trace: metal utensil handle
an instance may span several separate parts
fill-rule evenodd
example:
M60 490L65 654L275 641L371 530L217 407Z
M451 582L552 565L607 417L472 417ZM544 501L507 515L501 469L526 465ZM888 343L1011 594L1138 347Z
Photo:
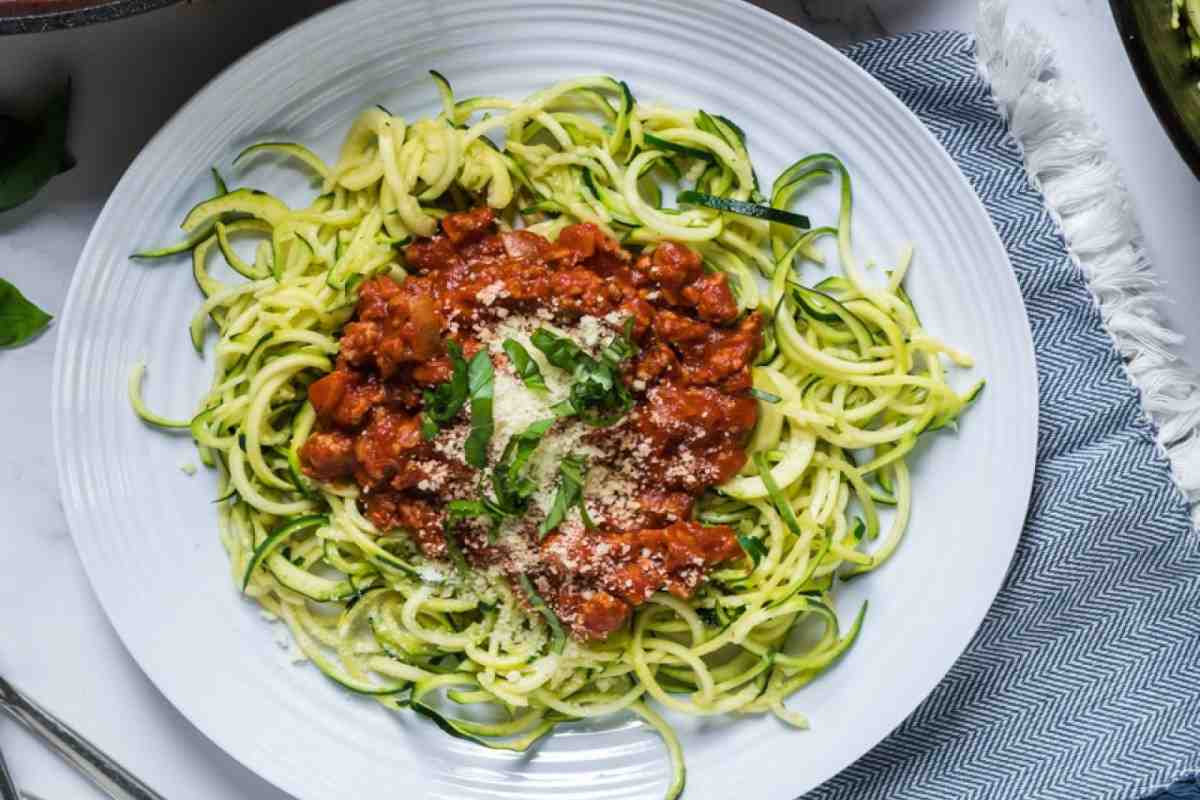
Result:
M149 787L67 725L52 715L0 677L0 706L31 732L48 743L53 750L84 775L113 800L166 800L162 796Z
M14 781L8 769L2 753L0 753L0 800L21 800Z

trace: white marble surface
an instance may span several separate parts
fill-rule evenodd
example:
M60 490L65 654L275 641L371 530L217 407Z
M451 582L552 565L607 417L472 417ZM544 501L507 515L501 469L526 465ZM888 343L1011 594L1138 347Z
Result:
M7 557L0 564L0 673L26 689L170 798L285 797L213 746L161 697L128 656L96 602L72 546L60 506L50 444L49 400L55 335L53 327L31 346L0 352L0 500ZM21 107L69 71L77 88L70 141L80 164L26 207L0 216L0 275L15 282L30 298L53 313L61 309L77 257L108 192L143 144L174 110L224 66L273 33L327 5L331 0L295 0L272 4L270 23L248 12L244 0L203 0L145 16L80 31L0 39L0 108ZM1199 295L1200 186L1174 152L1141 93L1119 43L1105 0L1013 0L1013 19L1026 20L1048 34L1059 48L1063 72L1079 89L1110 140L1113 154L1124 170L1158 273L1175 302L1165 310L1172 324L1189 338L1190 361L1200 364L1200 316L1189 312ZM974 0L757 0L760 4L838 44L882 34L934 28L972 29ZM0 718L0 746L22 787L44 800L100 796L6 719Z

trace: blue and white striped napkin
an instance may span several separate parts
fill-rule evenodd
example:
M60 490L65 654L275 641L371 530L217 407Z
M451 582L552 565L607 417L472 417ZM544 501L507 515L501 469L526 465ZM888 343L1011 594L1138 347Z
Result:
M1060 229L1027 175L1022 153L977 66L974 40L963 33L917 33L853 46L845 52L904 101L941 141L979 194L1003 240L1024 296L1037 354L1040 395L1038 462L1031 506L1010 574L980 630L951 672L911 717L861 760L807 796L805 800L1079 798L1199 798L1200 759L1200 539L1193 531L1187 502L1173 482L1171 470L1078 264L1073 261Z

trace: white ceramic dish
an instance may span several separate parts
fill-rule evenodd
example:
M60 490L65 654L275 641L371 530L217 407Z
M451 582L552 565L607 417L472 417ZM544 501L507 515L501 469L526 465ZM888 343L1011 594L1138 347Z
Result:
M392 714L281 658L268 623L235 590L215 529L215 479L205 471L188 478L178 466L195 460L189 439L153 433L134 418L123 393L129 366L144 357L151 366L146 395L155 408L186 416L210 375L187 342L186 323L199 300L186 261L148 266L126 260L133 249L173 240L185 210L211 192L207 169L219 164L233 184L261 187L296 202L311 195L304 177L262 163L238 173L228 162L244 145L262 139L297 138L330 157L356 111L377 101L410 119L438 108L428 68L445 72L460 93L519 95L563 77L606 72L627 80L639 97L721 112L745 127L759 172L766 178L803 153L827 149L842 155L857 180L856 237L859 253L890 261L904 240L919 246L909 286L928 328L974 354L989 386L957 435L938 435L914 459L916 507L908 539L891 564L841 592L844 614L869 597L872 604L861 639L844 660L790 702L811 716L811 732L790 731L770 717L679 721L689 769L688 799L746 797L786 800L816 786L866 752L918 705L964 649L997 592L1019 536L1031 486L1036 436L1036 376L1026 316L1006 255L980 204L946 153L899 101L840 54L789 24L746 5L715 0L672 0L634 5L617 0L443 0L425 3L358 0L315 17L248 55L202 91L152 140L128 171L101 214L81 259L61 324L53 399L57 458L67 515L83 562L105 609L133 656L168 699L213 740L260 775L304 799L356 797L626 799L660 797L668 772L658 737L626 717L566 729L523 758L452 740L421 718ZM803 209L817 220L834 219L832 191Z

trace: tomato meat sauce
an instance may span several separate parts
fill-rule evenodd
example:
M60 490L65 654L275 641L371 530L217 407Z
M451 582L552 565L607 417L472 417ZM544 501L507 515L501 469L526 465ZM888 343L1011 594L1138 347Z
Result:
M749 394L751 365L761 343L761 314L740 315L725 274L705 272L696 252L669 241L636 258L591 223L566 226L554 242L527 230L498 231L491 209L481 208L444 217L439 235L412 243L404 250L408 276L400 283L385 275L363 283L353 319L343 329L336 369L309 386L309 399L317 415L317 426L299 453L304 472L319 482L356 482L364 514L382 531L403 530L428 558L447 558L447 534L454 536L471 567L527 576L570 633L581 639L599 639L623 626L635 607L660 590L690 598L709 567L742 554L731 527L703 525L691 519L694 503L704 491L733 477L746 463L745 444L757 420L757 401ZM583 320L608 320L613 333L628 332L638 352L621 365L621 375L635 403L619 422L581 434L593 454L588 466L613 484L585 498L596 526L587 528L574 518L543 537L535 508L516 533L498 538L479 521L447 522L445 507L450 500L478 498L482 473L466 464L461 454L470 422L469 406L431 440L422 435L423 394L453 377L453 365L446 343L456 341L467 360L486 347L500 325L516 318L540 320L568 331ZM492 357L494 370L513 369L502 354ZM554 427L584 424L566 417Z

